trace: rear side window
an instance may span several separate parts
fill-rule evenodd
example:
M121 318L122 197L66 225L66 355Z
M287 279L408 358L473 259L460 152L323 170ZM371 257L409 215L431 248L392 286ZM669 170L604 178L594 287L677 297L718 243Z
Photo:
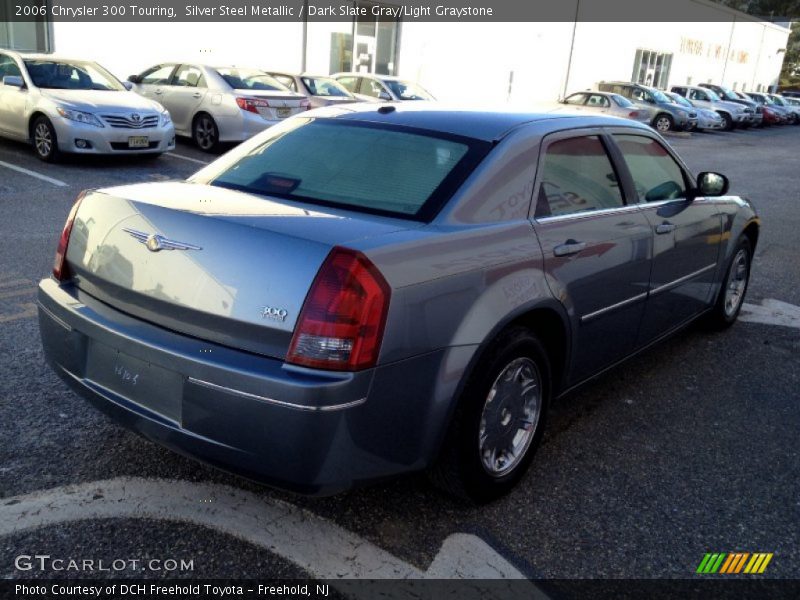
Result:
M663 146L657 141L649 137L633 135L614 135L615 140L621 151L633 179L640 202L650 202L675 199L685 197L686 183L683 170Z
M576 213L621 207L624 203L617 176L604 146L598 136L583 136L556 141L548 145L543 158L541 181L535 214L536 218L567 215Z
M338 78L338 82L348 90L352 93L355 93L356 91L358 81L356 77L352 77L346 76L348 77L344 77Z
M349 123L331 120L298 118L272 128L267 138L262 138L253 146L224 161L220 172L212 174L208 181L213 185L274 197L425 220L434 214L488 150L489 143L425 131L367 123Z

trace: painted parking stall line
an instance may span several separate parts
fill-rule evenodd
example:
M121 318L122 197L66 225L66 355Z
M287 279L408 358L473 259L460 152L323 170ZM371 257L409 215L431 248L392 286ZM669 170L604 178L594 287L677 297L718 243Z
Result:
M57 187L69 187L69 185L65 182L48 176L29 169L28 169L0 160L0 166L14 171L49 183Z
M179 159L186 161L192 162L197 164L206 165L210 164L210 162L201 160L194 158L171 152L166 152L166 156Z
M225 485L171 480L121 477L113 479L63 487L0 500L0 537L58 524L92 519L139 518L185 522L206 527L238 538L273 552L319 579L444 579L459 578L482 579L524 579L523 574L477 536L460 533L449 535L426 572L406 562L366 540L311 512L281 500L261 496Z
M756 323L794 328L800 330L800 306L796 306L785 302L773 299L764 299L760 305L745 303L742 305L739 320L746 322Z

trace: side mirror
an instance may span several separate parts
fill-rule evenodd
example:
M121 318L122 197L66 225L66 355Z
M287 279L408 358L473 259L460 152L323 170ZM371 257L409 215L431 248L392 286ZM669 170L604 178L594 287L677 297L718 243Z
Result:
M713 172L703 172L698 175L696 193L701 196L708 196L712 197L725 195L728 191L729 187L729 179L723 175Z
M22 89L26 86L23 79L21 76L4 76L2 81L3 81L4 86L15 87Z
M134 85L133 83L129 81L125 81L124 83L123 81L123 86L126 90L130 91L133 89Z
M133 84L137 84L141 83L141 76L137 75L130 75L127 79L127 81Z
M379 99L382 100L387 101L391 101L392 99L389 93L385 91L381 91L379 95Z

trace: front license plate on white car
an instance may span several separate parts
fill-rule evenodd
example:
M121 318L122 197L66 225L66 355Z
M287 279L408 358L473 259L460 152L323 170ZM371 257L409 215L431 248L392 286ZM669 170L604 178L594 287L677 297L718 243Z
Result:
M285 118L290 116L291 114L291 109L289 108L277 108L277 116L280 118Z
M128 138L128 144L129 148L145 148L149 147L149 138L146 136L133 136Z

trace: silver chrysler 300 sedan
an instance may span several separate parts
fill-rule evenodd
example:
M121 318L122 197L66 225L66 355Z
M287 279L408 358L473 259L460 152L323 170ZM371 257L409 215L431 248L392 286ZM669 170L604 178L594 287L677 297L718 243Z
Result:
M265 72L254 69L234 67L216 67L204 65L167 63L151 67L139 75L132 75L127 80L134 85L134 90L143 96L157 100L169 110L179 135L190 136L202 151L213 152L221 142L240 142L289 117L310 109L310 103L305 96L291 91Z
M157 102L144 99L129 91L112 75L95 62L64 59L46 55L20 54L0 49L0 136L31 142L38 157L45 161L54 161L60 153L103 154L161 154L175 147L175 132L168 112Z
M733 323L743 302L760 223L749 201L727 193L727 178L711 172L694 177L663 139L648 127L614 117L449 110L430 103L329 106L286 121L238 147L183 182L149 183L88 191L75 203L60 239L52 277L41 281L38 298L41 333L47 359L64 380L117 420L150 439L214 465L301 493L328 494L381 478L425 469L448 491L483 502L505 493L522 477L541 438L550 401L701 316L720 329Z

